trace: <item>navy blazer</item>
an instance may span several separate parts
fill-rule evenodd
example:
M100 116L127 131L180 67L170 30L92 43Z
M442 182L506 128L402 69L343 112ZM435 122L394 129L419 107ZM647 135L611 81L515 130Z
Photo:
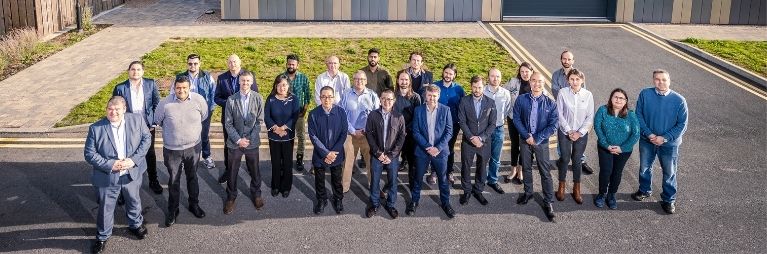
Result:
M119 173L111 173L114 164L118 159L118 155L114 142L115 138L112 132L109 120L105 117L91 125L90 125L84 149L84 156L86 161L93 166L93 170L91 178L93 186L98 187L103 187L118 186ZM127 147L126 158L130 158L136 165L127 171L133 181L142 179L142 175L147 168L145 157L149 149L151 141L151 135L148 128L139 114L126 113L124 119L125 123L126 145Z
M153 79L143 78L143 83L142 83L144 98L144 119L147 126L151 127L155 125L154 120L154 115L156 108L159 103L160 99L158 88L155 81ZM126 80L115 87L112 94L114 96L120 96L124 97L127 103L126 108L126 113L141 113L139 112L134 112L131 107L130 81Z
M428 135L427 112L426 104L416 107L413 122L413 136L419 149L415 149L415 155L419 157L430 157L430 156L425 149L432 146L436 147L440 152L437 157L445 157L449 155L448 142L452 136L453 122L449 107L438 103L437 106L437 112L435 128L435 140L434 144L429 143Z
M216 82L215 93L214 100L216 104L225 109L227 99L231 96L239 91L239 80L232 91L232 87L231 78L233 78L232 74L228 70L218 76ZM257 82L255 76L254 77L253 83L250 90L258 92L258 87ZM245 69L241 69L239 74L237 75L237 79L239 79L239 75L246 71ZM222 120L224 116L222 113Z
M421 74L421 82L418 84L412 83L412 88L414 92L420 94L418 95L423 95L423 88L428 85L432 84L434 82L433 77L433 73L430 71L425 71L425 72ZM414 80L413 76L411 74L411 80Z
M544 143L548 143L550 136L554 134L557 128L558 115L557 114L556 103L547 96L543 94L538 106L537 119L537 125L533 137L537 145ZM527 93L519 96L517 99L513 108L513 121L514 125L517 129L522 143L527 139L532 132L530 126L530 117L532 109L532 105L533 101L531 93Z

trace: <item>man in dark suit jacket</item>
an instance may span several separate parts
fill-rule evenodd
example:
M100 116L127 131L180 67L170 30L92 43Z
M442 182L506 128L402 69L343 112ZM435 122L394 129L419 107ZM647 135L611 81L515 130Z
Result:
M479 76L475 76L471 78L471 92L472 96L466 96L462 98L459 104L459 114L458 112L459 123L463 136L461 147L461 181L463 189L463 193L460 198L459 202L463 205L467 204L470 195L473 195L483 206L489 202L482 195L484 188L487 174L486 170L490 157L491 146L489 144L491 136L494 133L497 116L494 100L488 97L483 94L484 88L483 79ZM471 168L472 164L476 164L475 183L471 185Z
M221 74L217 77L217 82L214 99L215 103L225 110L228 98L240 90L239 81L239 76L247 70L241 69L241 60L237 55L233 54L229 56L227 61L228 71ZM224 153L225 171L218 180L222 184L227 181L230 170L228 166L228 149L224 148ZM258 92L257 80L253 77L253 82L251 86L251 90ZM223 130L224 140L228 140L228 134L226 129ZM226 119L225 113L221 115L221 124L225 123Z
M150 147L151 135L140 114L126 114L126 102L124 98L119 96L114 96L108 101L106 117L90 125L84 149L84 159L93 166L91 181L97 193L99 208L98 206L97 227L98 233L96 241L91 249L93 253L99 253L103 251L107 240L111 235L114 222L114 212L118 195L124 192L126 201L126 212L129 224L129 231L139 239L143 239L147 232L141 212L140 188L142 181L142 175L146 169L147 165L144 157Z
M157 194L161 194L163 189L158 180L156 165L156 156L154 147L155 137L155 133L154 114L160 99L158 88L154 80L143 77L144 71L144 64L140 61L134 61L129 64L128 73L129 79L117 85L114 89L112 95L115 96L121 96L126 100L127 113L135 113L143 116L144 122L149 129L151 136L151 143L145 158L150 189Z
M381 103L381 108L372 111L368 116L365 135L370 148L371 159L370 172L372 174L370 188L371 193L370 198L371 206L369 206L366 212L367 217L371 217L376 214L380 201L383 197L380 187L380 178L385 167L388 177L386 187L388 187L388 198L384 208L391 217L396 219L398 216L398 212L395 207L397 193L397 171L399 167L399 157L406 137L405 122L403 115L397 112L392 110L395 100L394 91L386 89L382 92L380 97Z
M438 103L440 91L437 86L430 85L425 88L425 105L420 106L415 109L412 130L417 146L415 150L416 158L416 174L414 184L411 190L412 199L406 208L407 215L414 215L419 204L421 187L427 166L431 165L432 170L437 174L440 193L441 206L443 210L449 218L453 218L455 213L449 203L449 189L447 177L448 144L453 132L453 122L449 107Z
M409 67L405 70L411 76L411 82L412 90L419 95L423 95L423 88L433 83L433 73L429 71L424 69L423 62L423 53L416 51L410 53L409 60Z
M552 222L555 216L552 205L553 192L553 188L550 170L551 166L549 160L549 137L555 133L557 126L557 111L555 102L543 93L544 78L541 73L535 72L530 79L531 92L518 97L513 108L513 122L520 135L520 141L524 140L524 144L520 143L521 161L524 177L524 192L517 200L517 204L525 204L531 199L533 194L532 171L532 160L534 154L541 178L541 183L544 195L544 211L548 219Z
M251 177L250 189L253 199L251 200L258 211L263 207L264 201L261 197L261 182L259 166L260 127L263 122L264 103L261 95L256 91L250 90L251 85L256 81L252 72L244 71L239 76L240 90L228 98L224 114L225 118L224 129L229 133L225 141L229 155L226 163L229 169L226 176L227 180L227 200L224 206L224 214L231 214L235 206L235 200L238 194L237 181L241 160L244 154L247 169Z

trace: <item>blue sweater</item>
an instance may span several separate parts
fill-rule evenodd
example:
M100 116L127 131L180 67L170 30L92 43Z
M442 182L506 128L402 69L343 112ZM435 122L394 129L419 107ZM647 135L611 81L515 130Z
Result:
M322 106L318 106L310 112L307 120L309 137L313 145L314 149L312 159L312 164L314 167L335 166L343 164L344 160L344 150L343 145L347 137L347 127L348 123L345 111L339 106L333 105L329 114L325 112ZM327 165L324 161L325 157L332 151L338 152L336 159L333 163Z
M549 143L549 137L554 134L557 128L557 123L558 117L556 103L548 97L542 94L538 99L534 100L531 93L526 93L518 97L513 108L513 123L520 135L520 144L525 144L524 141L532 134L536 144ZM530 120L533 103L537 103L537 123L534 131L530 126Z
M265 125L268 130L268 136L269 140L278 141L285 141L292 140L295 136L295 128L296 122L300 108L298 99L294 96L290 95L284 100L277 99L274 95L270 95L266 101L264 116ZM274 125L280 126L284 125L287 126L287 136L281 137L271 130L272 126L276 126Z
M639 139L639 124L635 112L630 110L625 118L617 117L608 113L607 106L603 105L596 112L594 120L594 130L598 139L598 145L602 148L606 149L610 146L620 146L622 152L631 152L634 146Z
M455 82L452 83L451 87L445 87L445 86L442 80L438 81L434 84L440 88L440 96L438 102L449 107L450 109L453 123L458 123L458 114L460 99L465 96L465 92L461 85Z
M688 108L685 98L673 90L667 96L662 96L657 93L654 87L646 88L641 91L637 101L636 113L638 118L642 139L646 140L649 139L649 135L653 134L664 137L667 141L663 146L679 146L682 142L682 137L686 129L688 121Z

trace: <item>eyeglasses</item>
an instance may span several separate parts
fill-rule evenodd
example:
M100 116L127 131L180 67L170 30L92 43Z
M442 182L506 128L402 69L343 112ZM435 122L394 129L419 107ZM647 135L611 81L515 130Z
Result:
M333 96L320 96L321 99L332 99L335 97Z
M623 101L628 100L624 97L614 96L611 98Z

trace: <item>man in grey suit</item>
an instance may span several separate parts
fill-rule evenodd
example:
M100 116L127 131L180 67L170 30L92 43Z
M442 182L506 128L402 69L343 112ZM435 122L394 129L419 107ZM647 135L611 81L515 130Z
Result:
M255 78L251 71L243 71L239 76L239 91L228 97L224 113L225 117L224 128L227 133L226 146L229 155L226 162L229 169L227 179L227 198L223 210L224 214L231 214L235 207L235 200L238 194L237 181L241 160L244 154L248 172L251 176L251 182L250 191L252 195L252 201L256 209L260 210L264 204L261 194L261 182L259 168L260 127L263 120L263 97L256 91L250 90Z
M139 240L144 238L147 232L141 212L140 187L142 183L142 175L147 169L145 158L151 142L151 135L141 114L126 114L126 100L120 96L114 96L109 100L106 110L106 117L90 125L84 149L84 156L86 161L93 166L91 181L98 195L97 238L91 249L92 253L99 253L103 251L107 240L111 235L114 222L114 212L118 195L122 193L126 201L126 213L129 224L129 231L136 236Z
M495 125L497 116L494 100L484 95L484 86L482 77L474 75L471 79L471 96L466 96L460 99L458 116L463 138L461 146L461 181L464 193L460 196L459 203L463 205L467 204L471 194L483 205L487 205L488 201L482 195L487 175L486 168L490 159L491 151L489 143L491 136L495 129ZM476 166L475 183L471 185L471 167L474 162Z

